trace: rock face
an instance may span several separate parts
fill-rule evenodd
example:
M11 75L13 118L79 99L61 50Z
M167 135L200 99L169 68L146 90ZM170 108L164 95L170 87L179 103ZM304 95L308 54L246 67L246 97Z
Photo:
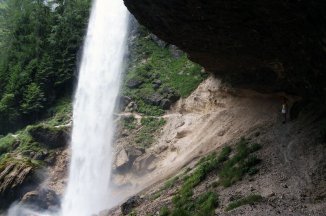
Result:
M4 165L0 167L0 209L4 208L8 205L15 199L21 195L25 193L28 188L26 186L30 185L31 183L35 183L35 178L32 178L33 174L33 167L27 163L21 162L9 162Z
M324 72L326 68L324 62L326 58L326 3L322 0L295 0L291 1L275 0L255 0L250 2L237 0L226 1L218 0L208 0L204 1L192 0L124 0L125 4L138 21L166 42L174 44L187 53L192 60L204 66L206 70L213 72L225 80L237 86L254 88L263 91L277 91L282 90L303 95L310 93L324 93L324 86L326 82L326 76Z

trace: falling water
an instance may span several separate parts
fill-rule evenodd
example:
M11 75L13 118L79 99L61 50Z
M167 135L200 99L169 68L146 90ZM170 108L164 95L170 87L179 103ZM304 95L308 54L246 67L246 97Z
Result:
M123 70L123 60L126 50L126 41L128 26L128 13L123 3L123 0L94 0L93 6L84 47L73 111L72 154L68 184L66 189L66 193L63 200L61 216L89 216L102 210L106 209L114 204L114 197L110 196L111 191L109 183L110 180L112 153L111 145L114 133L113 114L120 84L120 77Z

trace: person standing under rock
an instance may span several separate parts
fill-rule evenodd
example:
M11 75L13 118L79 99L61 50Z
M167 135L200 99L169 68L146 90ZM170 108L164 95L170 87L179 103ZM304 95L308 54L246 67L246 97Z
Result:
M285 124L287 120L287 101L285 97L283 100L283 101L281 113L282 113L283 121L282 123Z

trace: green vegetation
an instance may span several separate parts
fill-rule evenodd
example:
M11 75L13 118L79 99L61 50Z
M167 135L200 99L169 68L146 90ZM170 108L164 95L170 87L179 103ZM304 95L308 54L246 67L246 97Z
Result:
M155 136L153 135L167 122L162 118L149 117L145 117L141 119L141 126L142 126L138 132L135 139L135 142L140 145L140 146L145 148L150 146L155 140Z
M242 198L232 202L227 206L225 210L228 211L229 211L244 205L249 205L247 204L251 205L262 201L262 196L258 195L253 195L255 194L251 195L250 195L246 197Z
M243 138L242 138L237 145L236 149L236 153L232 158L225 162L219 173L220 180L219 183L225 187L229 187L230 186L236 182L242 179L242 177L246 174L255 174L258 170L254 167L261 161L254 155L249 155L259 149L260 149L260 145L256 144L249 146L249 141Z
M162 207L159 213L159 216L169 216L170 212L168 208L167 207L163 207L163 209Z
M179 177L177 176L174 177L165 182L163 189L163 190L168 189L173 187L177 181L178 179L179 181Z
M133 115L129 115L131 116L128 116L122 119L123 126L126 128L130 130L135 129L137 125L136 120L136 119Z
M11 0L1 2L0 7L0 22L1 26L0 33L0 128L0 134L4 134L22 127L44 117L46 110L50 107L60 98L64 95L70 95L72 91L73 74L76 69L76 63L77 53L82 43L89 13L90 4L90 0L84 0L66 1L58 0L48 1L42 0L38 1L30 0Z
M13 147L16 140L13 136L12 134L8 134L8 135L2 138L0 138L0 158L1 156L1 155L14 149L13 148Z
M205 79L206 74L202 73L200 66L189 61L186 55L182 54L177 58L173 56L167 47L161 47L152 40L148 31L142 27L140 27L139 36L131 47L131 55L132 57L131 66L128 71L125 78L123 90L123 94L132 98L138 104L138 112L148 115L156 116L164 114L164 111L162 105L149 102L147 98L151 97L153 94L158 93L162 98L166 98L173 102L180 97L186 97ZM141 83L136 87L128 87L128 82L135 81ZM155 82L159 83L155 86Z
M213 190L219 186L227 187L242 179L245 174L255 174L258 170L254 167L261 161L255 156L251 154L253 153L262 147L258 144L250 144L247 139L242 138L236 145L234 155L231 157L232 148L228 146L223 148L218 155L214 152L200 160L196 166L196 168L182 179L179 177L175 177L166 182L161 190L163 190L174 187L177 181L183 181L183 182L177 193L172 200L174 205L174 209L161 209L160 214L165 215L178 216L182 215L187 216L193 215L200 216L205 216L214 215L214 211L218 204L218 196ZM211 186L210 190L200 195L195 197L193 192L194 188L207 178L208 175L213 172L219 175L219 181L214 181ZM239 201L240 205L259 201L258 195L255 195ZM230 205L238 205L238 203Z

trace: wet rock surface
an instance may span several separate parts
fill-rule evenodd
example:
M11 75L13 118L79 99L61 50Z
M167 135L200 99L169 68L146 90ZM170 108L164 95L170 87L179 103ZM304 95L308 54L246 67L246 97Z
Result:
M20 203L25 205L32 206L35 208L37 208L39 210L46 210L50 208L59 208L60 206L60 199L58 195L57 195L55 191L47 189L41 189L39 190L31 191L25 194L21 200Z
M140 196L134 196L130 198L126 201L126 202L122 204L120 208L121 208L121 211L123 215L128 215L132 210L134 208L140 205L142 202L143 201L141 197L140 199Z

